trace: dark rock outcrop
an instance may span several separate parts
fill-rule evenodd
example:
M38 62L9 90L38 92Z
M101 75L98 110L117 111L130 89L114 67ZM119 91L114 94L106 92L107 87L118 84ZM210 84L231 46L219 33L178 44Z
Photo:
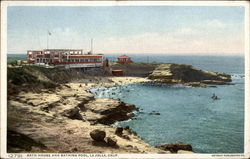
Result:
M122 102L121 102L119 106L113 109L110 109L105 111L100 114L105 116L97 121L100 123L105 124L107 125L112 124L118 121L122 121L130 119L130 118L134 116L130 113L133 111L137 110L135 106L134 105L126 104Z
M107 143L109 146L113 146L112 147L117 145L117 140L113 137L107 137Z
M106 136L106 132L98 129L96 129L90 132L90 134L91 138L95 141L104 141L104 139Z
M156 146L156 148L159 148L166 151L170 151L172 153L177 153L178 151L179 150L192 151L192 146L189 144L187 144L179 142L180 143L173 143L161 145Z
M119 100L112 99L106 98L98 98L84 105L87 110L87 112L85 112L85 116L88 121L95 121L102 124L109 125L114 123L118 121L122 121L130 119L133 115L131 112L138 110L135 106L131 104L127 104Z
M220 84L228 84L228 82L231 82L231 77L230 75L216 72L202 70L194 68L190 65L178 64L160 64L148 77L148 78L157 82L169 83L178 84L185 84L187 85L200 87L201 86L205 86L208 84L216 85Z
M155 111L153 111L148 114L150 115L160 115L160 113Z
M121 136L122 136L123 132L123 128L121 127L117 127L115 133L116 135Z
M131 127L127 126L123 129L125 130L130 134L135 134L133 135L137 136L137 133L131 129L129 128Z

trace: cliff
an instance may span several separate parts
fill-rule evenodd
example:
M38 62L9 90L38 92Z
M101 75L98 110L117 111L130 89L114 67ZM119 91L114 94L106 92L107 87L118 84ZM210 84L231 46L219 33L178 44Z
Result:
M183 84L193 86L205 86L210 85L229 84L230 81L231 83L231 76L226 74L215 72L203 70L195 68L194 69L191 65L177 64L161 64L147 77L155 82L159 82L173 84Z

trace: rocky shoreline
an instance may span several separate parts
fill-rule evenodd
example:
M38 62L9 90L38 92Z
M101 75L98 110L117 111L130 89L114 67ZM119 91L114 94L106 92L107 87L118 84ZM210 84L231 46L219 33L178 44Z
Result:
M52 79L56 80L55 76L51 76L51 74L46 75L39 72L38 68L34 68L33 73L29 76L29 69L25 75L21 71L12 73L8 82L8 112L7 116L8 134L8 152L29 152L84 153L193 153L191 145L180 143L171 143L154 147L149 145L128 128L118 128L111 124L118 121L122 121L130 119L134 116L133 112L138 110L135 105L125 103L119 100L107 98L95 98L89 89L101 87L107 87L124 84L129 84L141 82L152 82L172 84L183 84L196 87L205 87L220 84L228 84L231 80L230 75L196 69L189 65L171 64L163 64L159 65L150 65L150 72L144 70L143 75L149 74L148 78L142 77L124 77L102 76L94 76L84 77L78 72L61 72L60 77L68 76L68 74L76 74L77 80L64 81L59 84L55 83ZM134 71L135 63L126 71L132 70L135 76L140 70ZM17 73L25 76L20 83L20 80L15 78ZM33 91L27 91L27 82L32 82L31 86ZM26 147L21 146L20 143L25 143ZM148 65L143 65L143 70ZM36 88L38 82L40 88ZM18 88L23 88L18 91L15 90ZM99 137L97 132L102 135ZM31 81L28 76L32 77ZM37 81L36 76L39 77Z
M11 132L8 137L8 141L13 141L11 134L20 133L22 137L23 135L41 144L33 144L29 143L29 149L24 149L19 147L12 143L8 143L8 152L51 152L64 153L68 152L81 153L172 153L168 150L164 150L151 146L146 143L131 130L128 128L124 128L119 134L119 129L112 125L115 122L130 119L133 115L133 111L138 110L134 105L128 104L118 100L105 98L103 99L95 99L93 95L87 91L87 89L105 85L105 83L81 83L70 83L61 85L53 91L44 88L40 93L25 92L21 92L17 95L11 97L8 101L8 132ZM105 132L106 135L105 142L99 141L94 141L89 134L96 129ZM136 82L139 78L123 78L118 81ZM116 85L117 83L107 80L106 86ZM112 141L115 141L115 146L109 146L112 145Z

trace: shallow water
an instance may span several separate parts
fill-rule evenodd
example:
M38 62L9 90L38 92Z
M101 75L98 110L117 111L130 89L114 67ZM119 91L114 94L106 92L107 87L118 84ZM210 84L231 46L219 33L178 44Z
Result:
M243 86L242 79L235 79L233 82L238 84L232 85L218 86L218 88L193 88L181 86L167 87L157 87L141 84L124 85L122 86L108 88L101 90L92 90L93 92L97 91L97 97L102 97L119 98L128 103L134 104L141 109L134 119L128 121L117 123L121 126L129 126L139 134L144 140L153 145L175 142L183 142L191 144L193 147L195 152L206 153L239 153L243 152L244 142L244 131L243 127L244 115L244 102ZM221 99L217 100L210 99L213 93L214 93ZM160 115L150 115L149 113L154 112L160 112Z

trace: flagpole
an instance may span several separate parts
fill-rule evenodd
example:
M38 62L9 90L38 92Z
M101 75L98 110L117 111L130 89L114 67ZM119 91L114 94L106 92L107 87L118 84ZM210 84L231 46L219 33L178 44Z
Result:
M48 34L49 34L47 30L47 50L48 48Z

